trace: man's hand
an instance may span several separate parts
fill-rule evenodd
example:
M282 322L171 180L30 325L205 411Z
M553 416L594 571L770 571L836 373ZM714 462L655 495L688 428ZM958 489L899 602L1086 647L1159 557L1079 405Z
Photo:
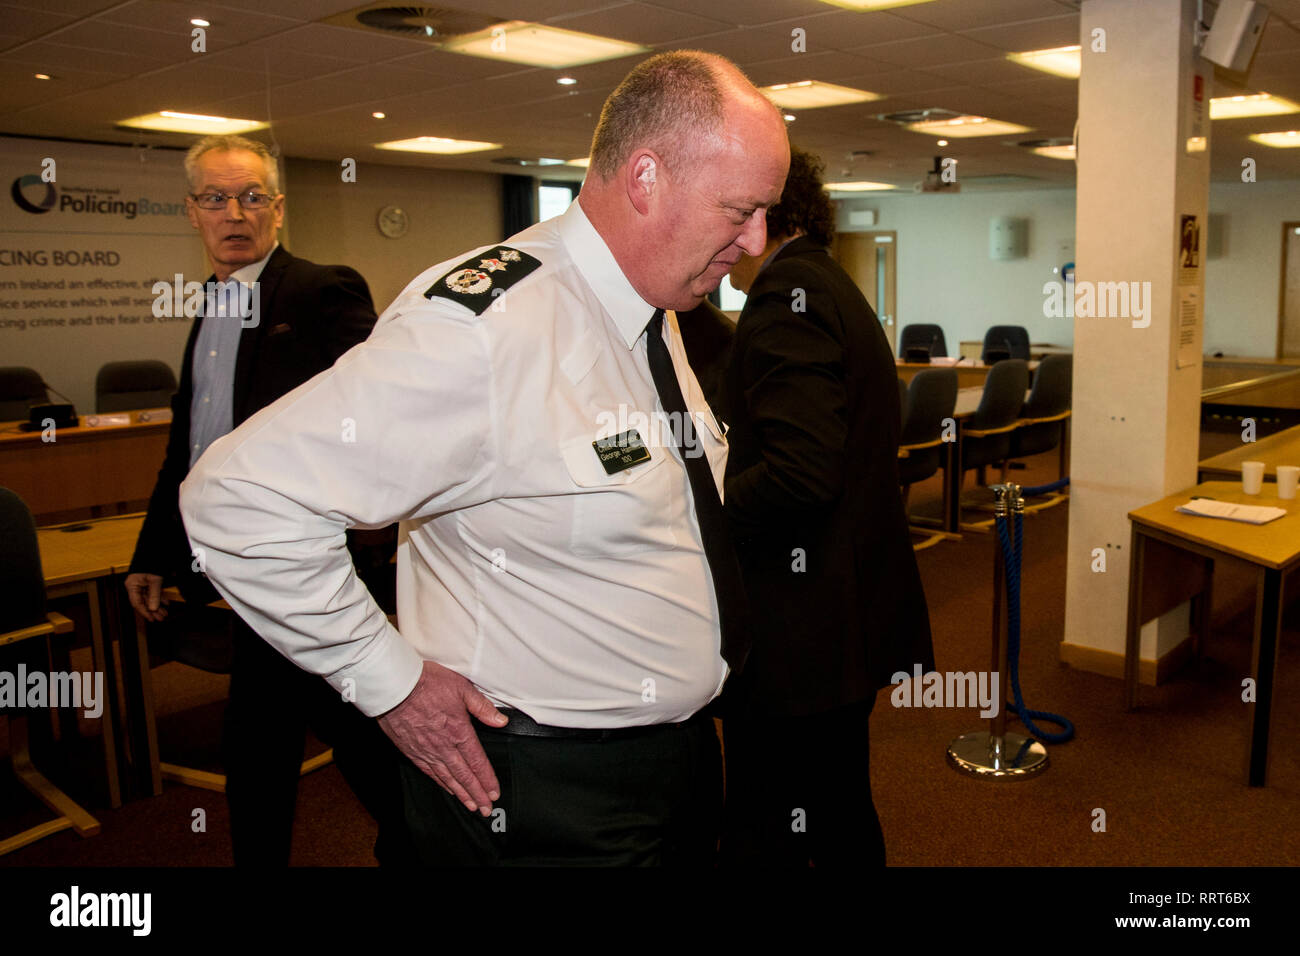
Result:
M133 573L126 576L125 585L131 606L145 619L152 622L162 621L167 615L166 607L161 598L163 580L162 576L148 573Z
M491 814L491 802L499 798L499 783L469 719L470 714L489 725L503 727L508 720L462 676L432 661L425 660L419 682L403 702L379 718L381 728L413 763L472 811L477 810L485 816Z

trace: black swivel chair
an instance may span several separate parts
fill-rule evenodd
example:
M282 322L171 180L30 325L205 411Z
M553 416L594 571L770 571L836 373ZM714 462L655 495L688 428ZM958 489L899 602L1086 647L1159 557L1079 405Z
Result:
M1031 392L1020 414L1019 426L1011 434L1010 450L1002 471L1002 482L1006 481L1007 466L1010 459L1018 459L1046 452L1056 448L1060 448L1060 478L1066 476L1067 433L1071 404L1072 376L1072 354L1056 354L1045 357L1035 370ZM1041 510L1066 500L1066 494L1054 493L1045 501L1025 507L1027 512Z
M44 579L35 527L30 511L18 495L6 488L0 488L0 540L5 541L0 553L0 586L5 598L0 603L0 669L14 674L18 661L33 670L45 670L46 654L37 639L73 632L73 622L59 613L46 611ZM10 754L14 772L23 786L44 803L58 817L0 840L0 857L51 834L70 828L84 838L99 833L100 823L35 768L29 751L26 710L21 706L6 714Z
M159 360L109 362L101 367L96 378L96 413L109 413L163 407L168 405L177 388L177 383L170 366Z
M978 469L978 484L985 485L985 470L987 466L1005 461L1010 453L1012 434L1016 428L1029 383L1028 363L1018 358L996 362L989 370L979 407L963 429L962 436L962 461L963 477L966 470ZM961 525L965 530L986 531L993 522L989 521Z
M41 375L32 368L18 366L0 368L0 421L26 421L30 418L28 410L31 406L48 403L50 399Z
M1028 361L1030 357L1030 342L1027 330L1023 326L1003 325L989 327L984 338L981 356L982 364L991 365L1008 358Z
M938 324L910 324L902 328L899 343L899 356L909 361L927 361L933 357L947 357L947 352L943 330ZM926 353L922 358L921 351Z
M920 370L913 378L907 390L899 453L899 474L905 511L911 485L932 477L944 463L943 433L945 422L953 417L958 389L958 375L953 368ZM913 531L927 537L913 546L915 551L927 548L946 538L955 538L960 536L913 527Z

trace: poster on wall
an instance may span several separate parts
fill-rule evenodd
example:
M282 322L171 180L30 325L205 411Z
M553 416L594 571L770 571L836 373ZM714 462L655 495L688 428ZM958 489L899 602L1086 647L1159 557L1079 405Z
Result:
M208 276L202 247L184 213L185 184L180 151L105 146L0 136L0 254L0 365L33 367L54 390L70 398L82 414L94 411L94 381L99 367L113 360L160 359L177 371L192 318L180 310L156 307L153 287L161 281L173 286L177 274L201 282Z
M1179 239L1178 285L1200 285L1201 250L1201 232L1197 215L1181 215Z
M1177 369L1199 366L1202 360L1201 325L1201 300L1200 289L1193 287L1179 287L1179 309L1177 319Z

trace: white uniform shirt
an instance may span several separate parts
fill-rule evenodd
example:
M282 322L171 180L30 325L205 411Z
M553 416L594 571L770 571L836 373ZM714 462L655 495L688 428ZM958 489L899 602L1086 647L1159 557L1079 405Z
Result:
M645 327L655 309L639 297L576 201L563 216L529 228L503 244L540 259L541 267L499 295L482 315L447 298L423 294L462 260L444 262L419 275L381 316L369 340L211 446L181 487L181 504L187 530L217 588L260 635L304 669L324 676L367 715L383 714L411 693L427 657L469 678L494 704L518 708L545 725L609 728L684 720L716 696L725 678L716 600L684 466L666 428L647 361ZM352 571L344 528L381 526L402 518L398 555L398 633ZM672 312L663 333L721 494L727 446L688 364ZM650 461L607 475L592 442L634 428L651 451ZM499 245L476 254L497 257Z

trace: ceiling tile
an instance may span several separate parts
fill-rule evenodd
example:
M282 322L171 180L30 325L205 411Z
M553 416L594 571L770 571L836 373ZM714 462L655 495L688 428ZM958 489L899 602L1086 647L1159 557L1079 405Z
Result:
M997 51L993 48L965 37L949 34L938 34L927 37L855 48L849 51L910 67L923 67L934 64L960 62L987 59Z
M337 58L376 63L390 58L418 53L431 47L428 42L396 36L387 36L370 30L314 23L301 26L282 35L280 41L285 44L300 48L308 48L314 53Z
M843 10L827 7L830 12L822 16L809 19L806 26L809 53L824 47L842 50L858 46L933 35L937 31L931 26L893 16L888 12L866 12Z
M969 30L992 25L1060 15L1063 8L1053 0L935 0L931 2L895 9L894 14L903 18L931 25L949 32Z
M13 42L5 43L5 48L16 43L42 36L49 32L76 22L76 17L62 12L52 12L47 9L36 9L12 6L5 4L0 6L0 23L6 36L13 38Z
M1023 23L1002 25L966 31L962 35L1007 52L1018 52L1074 45L1080 43L1078 15L1050 18Z
M681 12L700 14L702 5L710 18L738 26L752 26L776 22L783 22L824 13L831 8L815 0L708 0L706 5L697 0L647 0L648 5Z
M690 13L650 6L644 3L629 3L598 11L550 18L547 23L558 27L648 45L721 32L731 29L733 25Z
M166 0L137 0L127 6L109 9L97 18L96 23L112 23L145 28L153 31L190 37L194 28L189 21L191 16L201 11ZM296 22L281 17L248 11L207 9L211 4L205 4L201 10L212 25L207 30L208 49L213 50L214 44L227 45L232 41L245 42L292 29Z
M28 64L44 72L56 74L64 70L94 71L121 74L133 74L157 69L170 65L178 57L170 53L163 54L150 47L148 53L100 51L57 44L44 41L24 45L19 51L0 53L0 57L5 61Z

